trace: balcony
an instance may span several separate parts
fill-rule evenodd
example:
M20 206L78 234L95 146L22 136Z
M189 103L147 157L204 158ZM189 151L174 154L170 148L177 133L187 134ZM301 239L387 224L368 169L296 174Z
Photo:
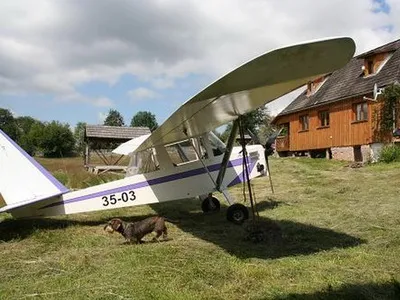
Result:
M279 152L285 151L289 151L290 145L289 140L289 136L278 136L276 139L276 151Z

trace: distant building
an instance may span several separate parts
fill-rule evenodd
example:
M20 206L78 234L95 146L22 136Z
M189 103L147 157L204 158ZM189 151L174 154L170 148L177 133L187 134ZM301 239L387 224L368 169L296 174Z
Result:
M345 67L328 75L309 82L305 91L290 104L273 120L273 124L283 127L282 134L276 139L276 151L282 156L295 154L300 155L308 155L312 157L325 156L330 158L357 161L376 160L383 143L392 141L393 137L383 136L380 131L378 118L376 114L380 106L378 102L373 100L373 94L374 86L378 87L377 91L393 83L400 82L400 39L354 57ZM398 118L395 125L400 127Z
M84 162L85 167L90 171L96 173L107 171L124 171L127 166L121 166L120 163L123 156L112 154L111 150L115 148L119 145L132 139L146 134L150 134L149 128L145 127L136 127L92 125L87 125L85 129L84 139L86 147L85 149ZM93 152L96 156L96 161L92 160Z

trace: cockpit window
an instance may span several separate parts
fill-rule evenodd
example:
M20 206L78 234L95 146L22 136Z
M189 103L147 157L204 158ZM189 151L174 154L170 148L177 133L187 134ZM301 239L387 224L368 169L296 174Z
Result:
M210 147L213 154L212 155L213 157L221 155L225 152L226 148L225 144L212 132L209 132L206 136L208 140L208 144ZM206 145L205 141L203 140L204 136L200 138L201 144L205 149L209 149ZM205 155L204 153L203 158L207 158L209 157L208 153L205 152Z
M209 132L207 136L208 136L209 142L210 142L213 153L214 156L218 156L223 154L224 153L226 149L226 145L221 141L215 133L211 132Z
M158 169L158 164L155 156L152 149L149 149L144 151L136 153L130 154L131 158L126 172L126 176L132 176L138 174L142 174L155 171Z
M191 144L189 140L179 143L171 145L165 147L170 157L173 164L178 165L185 162L197 160L197 157L192 145Z

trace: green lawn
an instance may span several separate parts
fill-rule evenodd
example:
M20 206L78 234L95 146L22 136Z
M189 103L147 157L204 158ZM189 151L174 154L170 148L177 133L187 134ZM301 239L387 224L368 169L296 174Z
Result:
M272 177L276 194L271 194L268 178L260 178L253 181L260 218L276 220L284 232L282 245L266 244L254 244L243 240L244 232L242 228L226 221L226 202L220 213L203 215L197 200L178 201L142 207L34 220L14 220L7 214L0 214L0 299L272 299L400 299L400 164L378 164L352 170L343 162L309 159L281 158L271 160ZM104 222L115 216L128 220L137 220L156 213L179 220L179 224L167 224L172 240L160 243L148 243L141 245L124 245L122 236L103 233ZM68 164L65 160L39 160L69 186L75 188L111 179L107 176L95 179L78 167L82 160L70 160ZM230 190L238 199L242 198L242 186L237 186Z

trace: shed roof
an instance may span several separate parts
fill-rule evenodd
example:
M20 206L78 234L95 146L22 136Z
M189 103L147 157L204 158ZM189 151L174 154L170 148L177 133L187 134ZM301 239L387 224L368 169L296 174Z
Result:
M274 120L275 121L281 116L308 109L325 104L342 100L361 95L372 93L375 82L379 88L400 80L400 39L379 47L373 50L366 52L351 59L347 65L331 74L320 88L313 95L307 96L306 90L302 93L280 113ZM378 73L370 76L364 77L362 71L362 67L364 64L364 58L371 55L390 51L394 54L390 58Z
M126 127L114 126L92 125L87 125L85 131L85 139L90 138L105 139L128 140L147 134L151 133L148 127Z

